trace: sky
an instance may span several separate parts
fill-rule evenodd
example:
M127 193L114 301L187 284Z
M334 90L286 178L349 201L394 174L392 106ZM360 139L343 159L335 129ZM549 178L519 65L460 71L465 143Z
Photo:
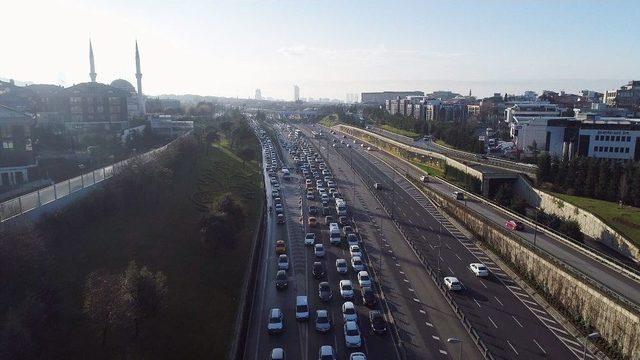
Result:
M204 0L19 0L0 0L2 11L0 53L0 77L39 83L53 83L68 86L89 80L88 41L92 39L98 82L108 83L119 77L135 83L134 45L137 38L141 54L144 93L149 95L170 94L192 94L248 98L260 87L263 97L292 99L294 83L300 85L301 97L345 99L347 93L389 90L451 90L485 97L497 92L520 93L525 90L563 90L576 92L584 88L601 91L616 88L633 79L640 79L640 1L541 0L369 1L245 0L226 1Z

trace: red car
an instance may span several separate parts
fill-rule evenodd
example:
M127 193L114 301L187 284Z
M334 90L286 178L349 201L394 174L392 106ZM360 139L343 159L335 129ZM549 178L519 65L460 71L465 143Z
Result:
M505 224L506 227L511 230L521 231L524 230L524 226L521 222L513 220L508 220Z

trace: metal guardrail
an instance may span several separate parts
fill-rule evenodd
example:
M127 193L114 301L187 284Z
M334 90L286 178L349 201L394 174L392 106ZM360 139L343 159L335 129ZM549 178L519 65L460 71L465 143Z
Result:
M83 173L78 176L68 179L38 190L0 203L0 222L4 222L62 198L80 190L91 187L111 177L135 159L139 159L143 162L147 162L153 159L162 152L191 132L188 132L170 142L163 146L125 160L103 167L99 169Z

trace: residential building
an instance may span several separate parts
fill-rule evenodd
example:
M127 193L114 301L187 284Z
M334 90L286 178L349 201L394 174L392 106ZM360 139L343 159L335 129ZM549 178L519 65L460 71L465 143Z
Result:
M108 85L92 82L88 82L75 85L64 90L65 107L63 111L66 115L67 120L66 124L68 128L77 129L116 129L118 130L126 128L128 123L128 115L127 100L130 94L125 91L119 89Z
M635 112L640 112L640 80L631 81L616 91L615 106L620 107L631 109Z
M0 150L0 187L4 189L12 187L29 181L28 176L28 169L37 166L36 158L33 150L31 138L31 131L36 121L36 116L5 106L0 105L0 136L2 143Z
M361 101L363 104L374 105L384 105L387 100L392 100L400 98L404 98L408 96L424 96L424 92L420 91L384 91L382 92L365 92L361 93Z

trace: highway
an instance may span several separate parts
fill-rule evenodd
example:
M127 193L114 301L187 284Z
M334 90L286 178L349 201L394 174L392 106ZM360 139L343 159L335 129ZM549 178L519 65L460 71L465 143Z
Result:
M441 276L457 276L464 286L463 291L454 293L455 300L491 351L495 358L503 359L524 358L557 358L566 359L582 357L582 347L579 340L570 335L544 308L528 295L494 263L469 239L452 224L409 182L396 175L392 169L359 146L347 148L345 143L334 148L328 140L325 146L331 151L336 151L343 160L345 168L350 163L371 190L377 192L379 199L397 221L405 234L425 256L430 265L435 269L440 263ZM491 269L492 275L487 279L479 279L467 268L471 262L482 262ZM403 238L386 238L392 250L407 241ZM413 269L418 277L427 278L425 270ZM375 183L381 184L384 190L376 190L371 187ZM398 266L397 272L407 272L402 266ZM414 263L419 260L413 256Z
M640 304L640 283L631 277L624 275L616 268L611 267L594 257L578 250L573 246L557 239L543 231L537 231L533 228L528 227L519 233L523 238L565 263L569 265L588 277L634 304ZM511 219L508 215L485 202L477 199L468 198L465 205L496 223L501 225ZM393 166L400 174L409 174L416 178L424 174L421 170L384 152L380 151L368 155ZM426 185L444 194L450 194L457 189L443 181L431 177L431 181Z
M384 335L376 335L370 331L367 310L364 306L357 306L360 326L363 338L363 346L359 349L350 350L346 348L342 327L341 300L337 285L339 279L350 279L354 285L358 283L354 272L350 271L348 275L338 275L334 262L338 257L350 259L344 247L337 247L329 245L327 232L316 229L310 229L316 234L318 241L324 243L327 253L322 260L315 258L311 247L305 247L303 242L308 214L306 209L309 204L302 194L302 177L294 172L290 181L280 181L286 217L286 225L277 225L272 213L268 222L267 236L258 273L258 284L253 301L253 306L250 318L249 334L245 350L245 359L266 359L272 348L283 347L290 359L316 359L321 345L332 345L337 351L338 359L347 359L350 352L361 351L370 354L368 359L399 359L390 330ZM275 275L277 271L277 256L274 251L275 241L281 239L285 240L290 263L288 274L289 286L284 290L276 290L275 285ZM334 298L328 303L322 303L317 294L317 286L320 281L312 277L312 263L319 260L324 262L327 274L323 280L331 284ZM282 334L270 335L267 331L268 313L270 308L280 308L284 313L285 330ZM328 309L332 322L332 330L326 334L317 333L314 327L315 311L319 309ZM307 295L309 300L310 320L305 322L297 322L295 318L295 299L296 295ZM278 160L278 166L290 167L289 158L286 154ZM267 172L265 172L268 195L272 189ZM273 199L267 195L268 204L273 206ZM360 301L357 297L354 301L357 305Z

